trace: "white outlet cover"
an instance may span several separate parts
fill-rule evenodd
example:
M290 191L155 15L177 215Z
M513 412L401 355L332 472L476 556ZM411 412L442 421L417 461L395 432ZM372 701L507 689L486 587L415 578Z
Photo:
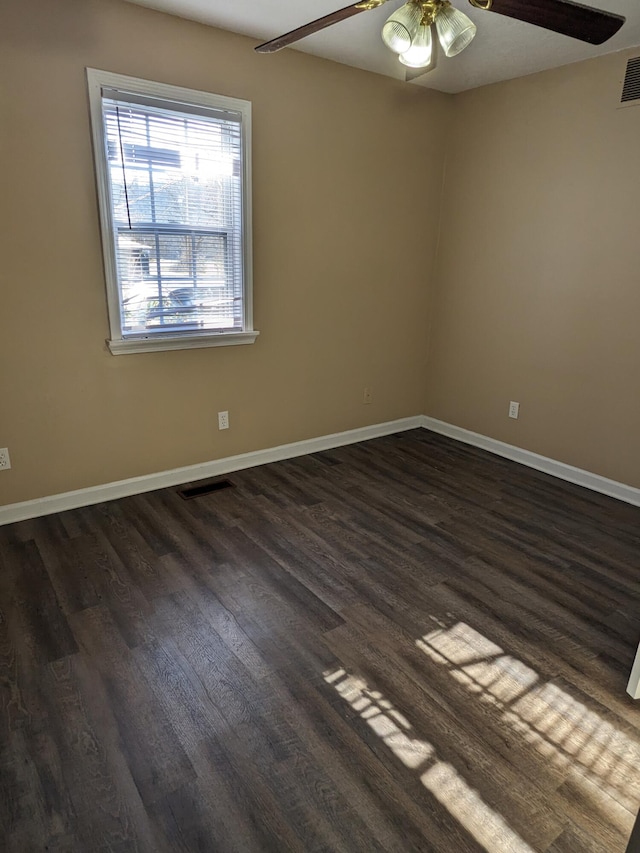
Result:
M11 464L10 459L9 452L8 448L0 448L0 470L6 470L11 468Z

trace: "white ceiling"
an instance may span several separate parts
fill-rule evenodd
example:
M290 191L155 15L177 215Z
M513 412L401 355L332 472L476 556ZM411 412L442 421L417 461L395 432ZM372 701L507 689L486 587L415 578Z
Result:
M587 4L626 16L627 20L619 32L604 45L594 46L489 12L483 12L470 6L467 0L454 0L454 4L474 20L478 28L476 38L464 52L449 60L439 51L436 68L412 83L446 92L453 93L602 55L640 44L640 3L636 0L582 0ZM349 4L349 0L203 0L129 0L135 3L266 41ZM293 48L355 67L403 80L405 69L381 41L380 33L382 25L391 12L402 4L403 0L391 0L386 5L339 23L301 41ZM274 61L274 55L263 55L264 63Z

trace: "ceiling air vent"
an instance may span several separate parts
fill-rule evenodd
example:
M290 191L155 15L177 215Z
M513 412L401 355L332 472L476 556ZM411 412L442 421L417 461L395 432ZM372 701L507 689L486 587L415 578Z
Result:
M636 57L628 60L621 99L623 104L635 101L640 101L640 57Z

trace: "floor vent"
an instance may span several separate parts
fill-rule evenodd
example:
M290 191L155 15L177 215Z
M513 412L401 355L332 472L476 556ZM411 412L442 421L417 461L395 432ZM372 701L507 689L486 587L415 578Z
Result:
M210 494L223 489L233 488L233 484L228 480L218 480L178 489L178 493L183 499L188 500Z
M622 94L621 99L621 103L628 103L634 101L640 101L640 56L629 60L627 65Z

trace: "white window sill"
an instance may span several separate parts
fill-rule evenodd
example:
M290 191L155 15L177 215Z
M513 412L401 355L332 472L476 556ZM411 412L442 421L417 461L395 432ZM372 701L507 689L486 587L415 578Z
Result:
M142 337L131 337L119 340L108 340L107 343L111 353L115 355L185 349L253 344L260 332L256 331L245 331L243 332L233 332L196 335L153 335Z

